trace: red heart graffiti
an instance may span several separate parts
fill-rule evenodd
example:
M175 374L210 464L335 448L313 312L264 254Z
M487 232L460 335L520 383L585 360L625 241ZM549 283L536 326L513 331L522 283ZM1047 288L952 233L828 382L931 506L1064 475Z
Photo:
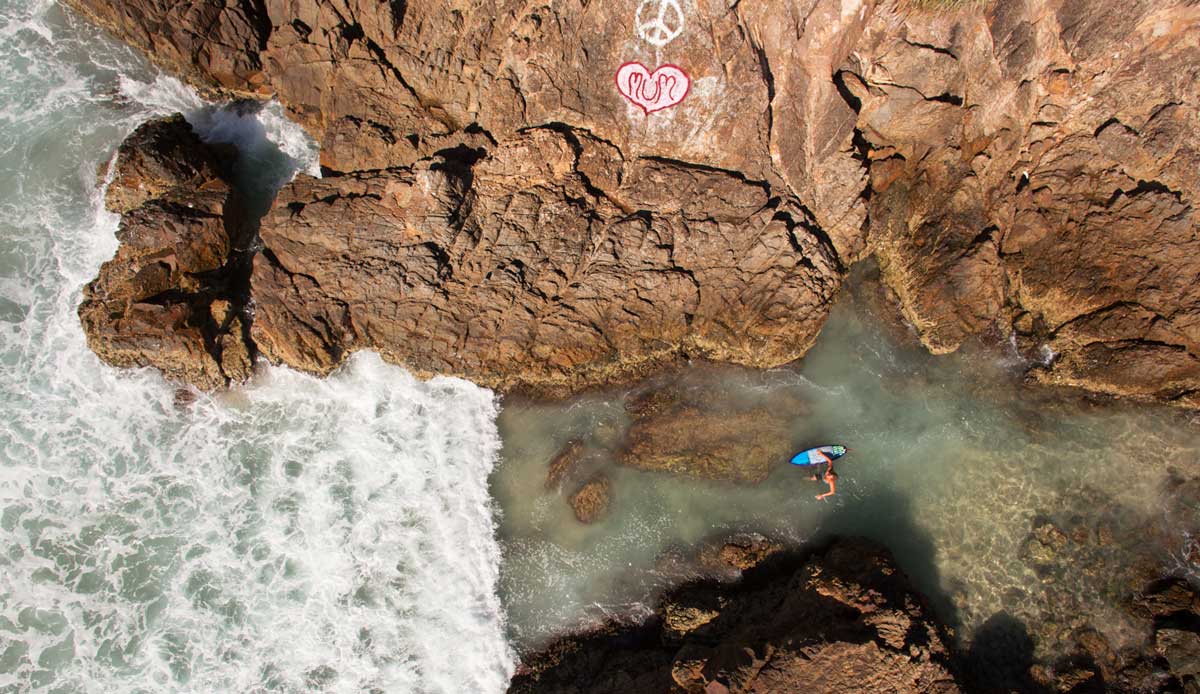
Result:
M627 62L619 67L615 77L618 89L624 97L642 109L646 115L678 104L686 97L690 90L690 78L680 67L669 64L661 65L652 73L640 62Z

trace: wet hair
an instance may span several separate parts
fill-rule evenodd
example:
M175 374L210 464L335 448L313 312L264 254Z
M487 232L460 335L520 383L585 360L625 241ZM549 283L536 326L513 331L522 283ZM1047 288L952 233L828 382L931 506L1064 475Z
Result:
M830 475L836 478L838 477L838 473L832 469L827 469L825 473L825 476L830 476Z

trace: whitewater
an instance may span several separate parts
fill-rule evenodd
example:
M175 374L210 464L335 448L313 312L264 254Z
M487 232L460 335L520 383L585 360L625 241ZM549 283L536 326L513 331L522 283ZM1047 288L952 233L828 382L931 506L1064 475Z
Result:
M151 68L143 58L49 1L1 0L0 59L7 77L0 85L0 522L0 692L299 692L496 692L506 687L514 662L496 589L500 559L488 481L500 447L495 394L456 378L422 381L366 352L326 381L263 364L252 383L228 393L181 398L155 371L109 369L88 350L76 315L82 287L115 251L118 217L103 211L98 183L121 139L148 117L182 111L205 140L235 142L243 153L238 175L267 197L298 170L316 171L314 146L274 103L255 114L209 106L183 85Z

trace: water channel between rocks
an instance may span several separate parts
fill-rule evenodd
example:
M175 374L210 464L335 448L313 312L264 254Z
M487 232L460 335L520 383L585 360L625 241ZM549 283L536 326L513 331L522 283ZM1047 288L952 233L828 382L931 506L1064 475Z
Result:
M701 480L620 466L616 460L630 421L625 402L648 387L592 393L559 403L504 399L498 425L505 444L490 485L501 512L499 535L503 550L500 588L511 638L520 651L542 645L553 632L587 626L609 616L645 616L657 590L695 575L694 547L704 539L753 530L798 547L830 534L860 534L883 541L965 643L983 624L1021 622L1043 658L1062 654L1071 631L1094 626L1117 647L1141 638L1122 609L1140 583L1162 572L1188 573L1194 568L1191 538L1198 516L1181 496L1198 470L1200 426L1186 413L1162 407L1107 403L1021 386L1024 364L1011 349L981 348L947 356L931 356L886 312L873 282L856 272L812 351L796 365L762 372L695 364L657 378L655 385L686 393L716 413L758 407L787 417L791 449L841 442L854 449L842 463L838 496L823 502L813 497L825 488L781 457L758 486ZM584 480L599 472L611 479L612 501L608 516L590 526L577 522L567 498ZM544 487L550 460L572 438L585 442L583 461L561 483Z

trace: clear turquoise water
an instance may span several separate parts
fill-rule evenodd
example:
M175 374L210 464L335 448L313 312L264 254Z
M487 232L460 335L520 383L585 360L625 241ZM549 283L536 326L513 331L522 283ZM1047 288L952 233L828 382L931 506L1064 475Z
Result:
M0 604L0 692L319 691L500 692L513 668L513 650L537 644L554 630L585 625L611 614L643 615L655 590L692 574L687 547L714 534L755 529L800 545L828 533L863 533L885 541L966 637L1000 611L1025 621L1044 653L1068 630L1093 624L1118 642L1138 638L1119 607L1140 567L1191 573L1196 519L1165 490L1169 479L1197 474L1200 431L1190 417L1167 410L1034 397L1015 383L1020 361L1003 349L934 359L851 295L842 300L813 353L796 367L757 373L699 365L665 376L715 391L714 409L749 400L785 408L806 403L791 436L796 447L836 440L853 445L837 498L818 503L817 487L783 464L758 488L692 481L617 467L604 453L588 459L614 482L614 512L594 527L577 524L560 490L542 491L547 462L569 437L617 442L626 424L620 390L560 403L497 402L489 391L450 378L422 382L366 353L326 382L267 367L244 389L177 407L174 388L152 372L110 370L87 351L75 314L81 287L114 252L117 219L101 210L95 181L118 142L147 116L183 110L209 139L237 141L249 155L244 182L269 191L316 159L310 143L272 107L253 117L207 107L188 90L47 1L0 1L0 214ZM1076 535L1051 566L1037 569L1019 555L1034 521L1043 516Z
M758 373L696 364L665 378L719 393L709 401L715 410L746 401L784 410L802 408L792 432L795 450L837 441L854 448L840 466L839 495L824 502L813 498L825 488L782 459L765 482L757 486L698 481L620 467L599 443L618 441L626 425L622 390L593 394L563 405L505 401L499 423L505 446L491 485L504 514L500 528L504 552L500 584L515 641L521 648L539 644L554 629L583 627L611 614L645 613L655 590L689 575L697 567L675 560L702 539L742 531L759 531L798 547L830 534L863 534L884 542L967 643L977 627L1001 612L1024 622L1045 658L1070 647L1064 640L1073 629L1094 625L1119 645L1142 637L1119 609L1144 569L1190 573L1195 567L1185 556L1200 514L1174 512L1167 478L1200 473L1200 429L1191 415L1162 408L1092 403L1021 387L1018 377L1026 365L1006 345L943 357L927 355L910 332L879 313L890 310L864 286L841 299L813 351L796 366ZM613 479L612 515L591 527L577 523L565 499L574 487L542 491L549 459L572 437L596 443L579 477L602 470ZM1020 558L1022 544L1041 517L1076 535L1048 568Z

